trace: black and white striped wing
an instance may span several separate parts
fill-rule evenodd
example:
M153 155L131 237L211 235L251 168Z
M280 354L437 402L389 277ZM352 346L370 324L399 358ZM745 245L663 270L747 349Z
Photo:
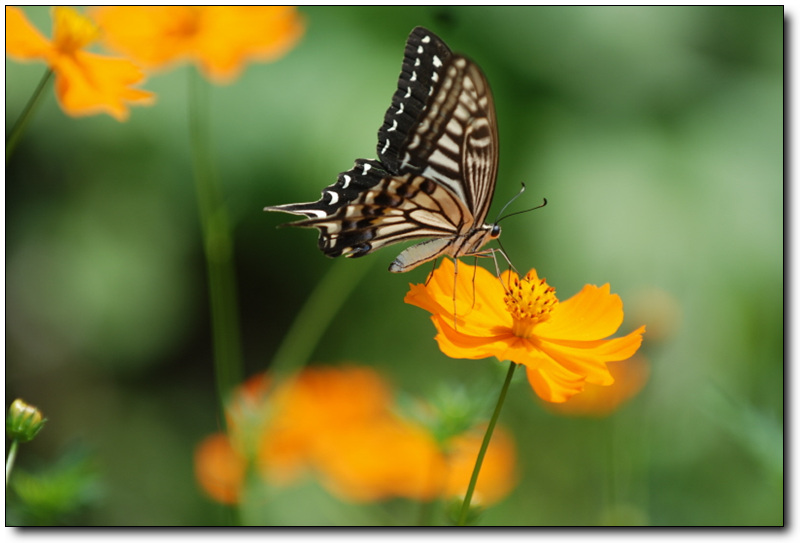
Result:
M495 188L498 160L498 137L494 106L488 83L478 66L465 57L453 54L440 38L422 27L416 27L407 41L403 66L397 89L378 135L378 152L380 159L391 171L401 174L409 172L429 178L445 186L462 199L473 214L476 223L481 225L485 221Z
M318 227L325 234L320 236L320 248L327 254L333 256L343 255L352 257L361 256L389 244L412 239L434 237L449 243L456 238L461 225L472 220L472 215L461 199L443 186L425 177L407 174L403 176L384 177L374 186L361 193L353 202L340 208L331 216L292 223L293 225Z
M406 44L404 61L397 88L378 134L378 160L357 159L352 169L339 174L337 181L323 190L320 201L267 207L271 211L282 211L306 216L305 220L289 223L294 226L315 227L320 230L319 247L328 256L361 256L386 245L410 239L436 238L408 249L389 268L393 271L406 271L441 254L457 257L476 252L487 241L499 236L499 228L484 225L494 190L497 170L498 142L494 108L488 83L478 67L466 58L452 53L443 41L426 29L417 26L411 33Z

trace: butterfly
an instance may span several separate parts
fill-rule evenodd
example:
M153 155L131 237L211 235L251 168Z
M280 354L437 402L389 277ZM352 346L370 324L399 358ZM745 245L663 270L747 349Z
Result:
M495 188L498 163L498 132L493 100L487 80L478 66L466 57L453 53L439 37L423 27L415 27L409 35L398 85L378 133L378 160L357 159L352 169L339 174L336 182L323 190L320 200L314 202L269 206L264 210L286 212L307 217L287 225L319 228L319 248L328 256L360 257L387 245L412 239L429 238L402 251L388 268L392 272L405 272L445 254L455 258L480 254L484 245L500 236L500 225L485 222Z

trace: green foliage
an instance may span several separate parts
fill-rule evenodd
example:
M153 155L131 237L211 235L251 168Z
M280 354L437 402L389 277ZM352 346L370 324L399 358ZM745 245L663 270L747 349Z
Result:
M80 514L91 506L97 506L101 497L100 478L92 460L84 454L74 451L47 466L34 472L16 468L10 480L11 492L8 496L8 514L7 525L35 525L39 526L68 525L81 522Z

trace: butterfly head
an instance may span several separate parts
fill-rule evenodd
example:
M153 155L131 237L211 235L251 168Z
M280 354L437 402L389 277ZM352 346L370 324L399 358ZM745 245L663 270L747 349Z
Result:
M501 227L496 224L485 224L480 227L474 229L469 233L453 241L447 253L454 258L464 257L481 253L484 246L490 242L499 238L501 233Z

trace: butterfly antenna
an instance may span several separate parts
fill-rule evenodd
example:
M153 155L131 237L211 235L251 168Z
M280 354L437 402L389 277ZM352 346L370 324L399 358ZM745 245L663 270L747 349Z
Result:
M521 188L518 193L509 200L504 206L498 214L499 218L511 203L512 203L519 197L523 194L526 189L525 183L521 183ZM495 222L496 225L502 219L498 218Z
M539 205L529 209L524 210L511 213L500 218L494 223L497 224L501 221L507 218L541 208L547 205L547 199L543 197L543 203ZM507 207L507 203L503 210ZM518 195L522 193L520 192Z

